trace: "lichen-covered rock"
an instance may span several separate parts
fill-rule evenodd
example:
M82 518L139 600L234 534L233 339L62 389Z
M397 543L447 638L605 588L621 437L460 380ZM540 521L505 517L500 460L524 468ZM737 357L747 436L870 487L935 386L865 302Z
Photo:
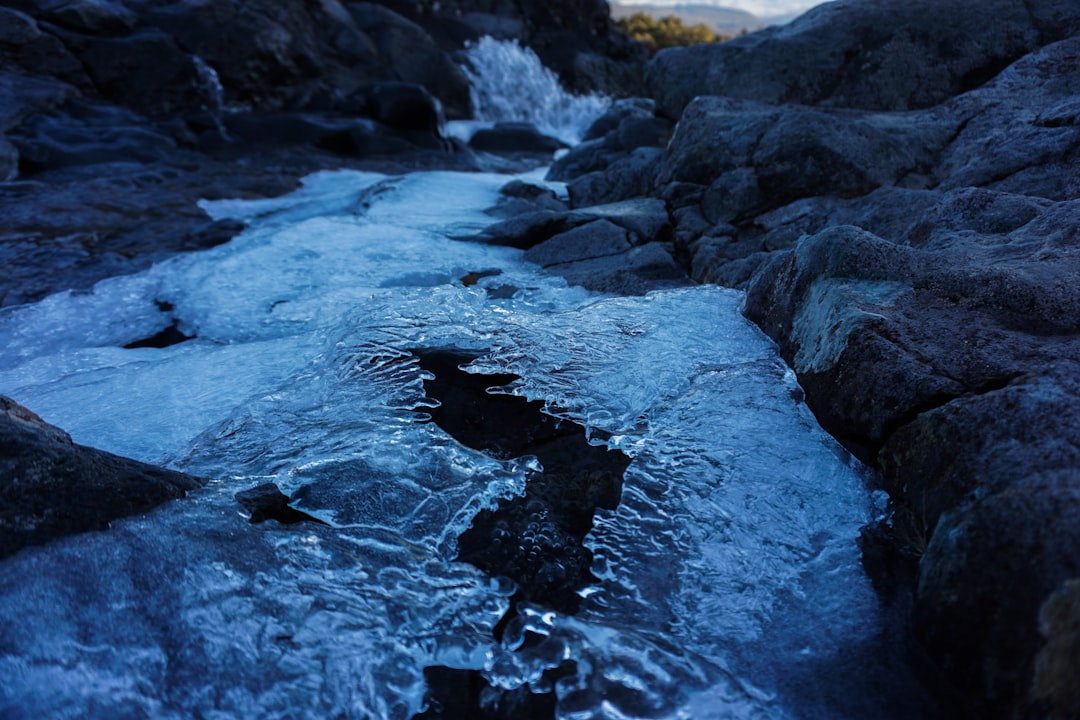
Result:
M168 500L183 497L186 492L202 486L205 480L75 444L63 430L47 424L32 412L6 397L0 395L0 507L0 558L12 554L27 546L39 544L74 533L106 529L112 520L146 511Z

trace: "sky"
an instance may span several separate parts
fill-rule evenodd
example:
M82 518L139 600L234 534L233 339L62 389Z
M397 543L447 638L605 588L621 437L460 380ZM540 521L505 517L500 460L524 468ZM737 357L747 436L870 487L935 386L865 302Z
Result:
M686 4L708 5L732 8L747 11L759 17L765 17L802 12L816 5L821 4L822 0L608 0L613 3L628 6L645 4L663 6Z

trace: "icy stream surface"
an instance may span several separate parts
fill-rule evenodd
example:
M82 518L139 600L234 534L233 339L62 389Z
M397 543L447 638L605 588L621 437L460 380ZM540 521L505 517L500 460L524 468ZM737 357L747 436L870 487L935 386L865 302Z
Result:
M541 672L570 658L578 671L557 684L563 717L801 717L807 713L785 702L784 680L874 639L878 604L860 565L855 537L873 511L858 469L817 425L770 341L740 316L741 294L710 286L628 298L599 296L570 286L521 260L521 251L450 240L493 221L484 214L509 176L431 172L391 178L355 171L309 176L302 189L280 200L207 202L211 215L244 219L250 228L226 246L169 260L140 275L109 279L87 294L64 293L0 314L0 390L71 433L75 441L211 477L209 487L142 517L16 555L0 564L0 715L7 717L407 718L423 707L425 665L477 668L496 686L542 685ZM485 353L470 370L519 375L511 392L541 401L633 458L618 509L600 512L588 538L598 579L574 618L526 607L498 643L491 630L507 610L512 587L454 559L455 540L478 510L522 491L529 458L497 461L462 446L414 412L426 405L421 374L410 348L456 347ZM248 524L232 494L270 479L288 493L307 486L305 509L331 525ZM197 339L162 349L121 347L160 330L173 319ZM458 278L491 268L502 272L467 287ZM516 647L527 628L547 639L527 649ZM496 285L520 288L511 298L495 299L485 290Z
M904 671L891 657L878 601L862 569L855 537L876 511L859 469L816 424L773 344L740 315L740 293L703 286L628 298L589 294L523 261L521 251L452 240L495 221L485 213L512 176L429 172L397 177L347 171L312 174L299 191L278 200L206 202L211 217L242 219L249 229L224 246L168 260L141 274L102 281L89 293L66 293L0 312L0 389L85 444L209 477L208 487L141 517L117 521L109 531L75 536L0 561L0 718L408 718L424 708L426 666L477 669L493 687L552 691L547 668L574 668L555 683L558 716L569 718L919 718ZM479 511L522 493L535 458L493 459L461 445L425 417L424 374L410 350L453 347L479 355L469 371L521 377L504 391L546 403L550 413L582 424L594 442L617 448L631 458L618 507L599 511L587 538L598 583L584 588L580 611L572 616L522 605L497 641L492 631L509 609L513 586L456 560L456 541ZM270 480L326 524L249 524L233 494ZM174 324L194 340L160 349L122 347ZM499 47L484 45L474 67L501 63Z

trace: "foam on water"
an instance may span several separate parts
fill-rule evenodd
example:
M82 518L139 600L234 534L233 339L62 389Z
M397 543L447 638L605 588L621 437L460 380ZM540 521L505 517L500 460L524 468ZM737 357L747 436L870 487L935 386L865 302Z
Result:
M877 603L859 566L855 537L872 512L857 468L817 426L771 342L739 315L740 293L700 286L632 298L600 297L545 274L515 250L447 239L484 226L506 175L419 173L400 178L343 172L317 174L285 199L206 203L211 216L242 218L251 226L231 243L164 262L141 274L102 282L89 294L64 293L0 313L0 389L88 444L212 477L208 488L103 532L73 537L0 561L0 715L61 717L406 718L422 709L426 665L479 669L494 687L551 687L543 672L573 659L575 670L556 682L560 717L846 717L842 707L808 711L784 680L867 642L879 624ZM492 630L506 612L513 588L453 559L456 539L480 510L523 491L532 458L496 460L462 446L420 415L429 404L412 348L449 346L481 353L469 372L514 373L522 379L504 391L540 400L632 458L619 507L599 513L588 539L598 579L574 618L524 605L497 642ZM232 495L267 480L303 495L304 509L329 524L248 524ZM196 339L164 349L124 350L119 346L158 330L165 321L156 300ZM467 287L457 278L491 268L502 271ZM486 293L494 285L518 287L511 298Z
M566 92L553 72L545 67L531 48L523 48L515 41L501 41L485 36L469 47L462 67L470 81L470 93L476 120L489 123L497 121L530 121L542 132L572 145L580 142L589 125L608 108L611 99L597 94L575 95ZM451 133L463 138L476 130L476 123L454 126Z

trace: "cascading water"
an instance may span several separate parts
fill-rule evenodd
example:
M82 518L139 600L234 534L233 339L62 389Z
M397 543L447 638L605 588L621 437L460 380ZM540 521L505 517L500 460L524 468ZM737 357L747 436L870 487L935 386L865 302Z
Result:
M545 67L532 49L520 47L516 41L505 42L483 37L467 49L462 67L470 81L470 93L476 119L487 123L499 121L529 121L542 132L572 145L578 143L590 123L604 112L610 104L610 99L599 95L572 95L565 92L554 73Z
M248 229L228 244L168 260L140 274L103 280L88 294L63 293L0 313L0 390L90 445L211 477L207 488L141 517L115 522L108 532L77 535L0 561L0 717L408 718L424 708L426 667L476 670L492 688L553 691L558 717L802 718L920 717L905 675L882 650L881 609L860 564L855 537L874 512L858 466L816 425L772 343L741 317L739 292L700 286L637 297L607 297L570 286L524 261L520 250L449 240L484 228L505 175L426 172L391 178L362 172L323 172L283 199L205 202L211 217L241 219ZM515 587L456 559L458 539L480 512L521 494L538 467L534 457L493 457L464 446L422 416L432 405L415 351L419 348L455 348L476 358L466 370L521 378L498 391L544 402L549 413L584 425L593 443L619 449L630 459L617 506L598 509L584 542L593 555L593 576L574 615L523 602L503 628ZM248 523L233 495L270 480L324 524ZM193 339L170 347L123 349L174 321Z

